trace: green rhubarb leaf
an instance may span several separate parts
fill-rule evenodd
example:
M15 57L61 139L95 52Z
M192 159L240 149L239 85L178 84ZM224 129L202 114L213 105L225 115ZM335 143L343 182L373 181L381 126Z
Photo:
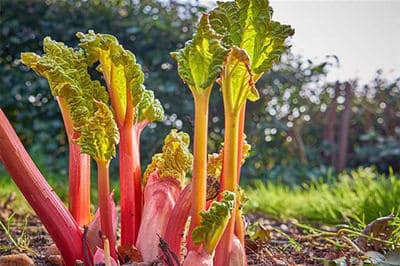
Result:
M233 112L238 113L241 107L247 99L253 101L257 100L259 97L258 91L256 90L250 66L250 59L246 51L235 46L233 46L225 60L224 69L221 74L221 88L224 100L224 104Z
M117 119L120 123L124 122L128 101L132 101L132 107L135 107L140 101L142 97L144 86L143 88L144 75L139 64L136 63L136 58L130 51L126 50L119 44L117 39L114 36L106 34L96 34L90 30L87 34L77 33L77 36L80 40L80 46L86 50L90 63L101 62L97 69L102 72L105 81L110 92L112 104ZM131 95L130 100L128 97L129 93Z
M158 99L156 99L155 100L153 91L149 90L144 90L142 98L135 111L136 111L135 116L136 123L145 121L150 123L156 121L162 121L164 116L164 111L162 106Z
M203 244L203 246L209 254L213 253L224 232L230 218L235 205L235 193L228 191L223 191L223 199L219 202L214 200L211 206L208 211L201 211L200 215L202 218L200 226L194 228L192 234L192 238L193 242L197 245Z
M73 121L73 125L76 131L79 131L81 127L87 123L87 120L96 109L94 100L107 103L108 99L108 95L104 87L97 81L92 81L87 71L88 62L83 51L81 50L76 51L66 46L61 42L52 41L48 36L43 41L44 56L40 56L33 53L21 53L21 62L32 68L37 74L47 78L52 94L63 98L67 103L70 114Z
M176 178L182 185L187 172L191 169L193 157L189 150L190 139L189 135L183 132L178 132L174 128L165 139L164 144L162 149L162 153L155 154L152 159L152 162L148 165L144 175L146 181L148 177L154 170L157 170L158 176L161 178Z
M227 51L220 43L221 36L215 33L210 27L207 14L203 14L197 28L192 40L188 41L183 49L180 50L171 54L172 57L177 60L178 66L178 72L183 81L187 83L192 92L199 94L206 90L210 90L222 68L223 61Z
M45 55L39 56L33 53L22 53L21 58L22 62L30 67L38 74L47 78L53 95L62 98L67 104L68 111L72 120L74 131L79 132L79 137L75 140L82 148L82 152L90 155L97 160L103 160L108 161L115 153L115 146L118 142L118 131L115 131L116 127L112 112L107 105L108 95L105 88L101 85L99 81L93 81L87 71L90 62L82 50L75 50L66 46L60 42L56 42L46 37L43 44Z
M272 10L267 0L237 0L234 2L218 2L218 6L210 12L210 24L217 33L223 35L223 42L226 47L231 47L234 45L246 50L249 56L251 69L253 73L258 74L268 71L279 59L281 54L289 48L285 43L286 39L294 34L294 30L288 25L283 25L278 22L272 20Z
M119 134L118 130L114 121L113 114L107 105L101 102L96 102L97 109L94 114L88 120L87 124L82 128L80 136L77 141L81 147L83 153L86 153L93 157L97 161L107 162L113 157L115 156L115 147L119 141Z

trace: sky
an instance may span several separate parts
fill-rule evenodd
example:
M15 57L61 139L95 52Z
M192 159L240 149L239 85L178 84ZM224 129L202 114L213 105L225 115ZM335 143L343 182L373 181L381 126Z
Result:
M386 77L391 78L400 77L400 0L386 1L327 1L317 0L313 1L293 0L270 0L270 4L274 10L274 15L273 19L285 24L290 24L295 30L295 34L290 42L292 46L292 51L296 54L300 54L317 62L323 61L326 55L337 55L340 61L340 68L332 70L327 79L332 80L345 80L357 78L361 84L366 83L373 78L378 69L383 69ZM212 6L215 1L203 0L199 2Z

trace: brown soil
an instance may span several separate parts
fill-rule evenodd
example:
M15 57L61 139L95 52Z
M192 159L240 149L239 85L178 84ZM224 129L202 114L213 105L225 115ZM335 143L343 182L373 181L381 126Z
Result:
M311 234L297 225L293 222L282 222L267 218L261 214L252 214L247 217L253 228L253 238L247 236L246 245L246 249L248 265L327 265L326 262L339 258L344 258L349 261L351 257L362 258L365 253L361 252L347 240L340 236L327 236L323 234ZM11 219L10 230L12 236L15 241L20 241L20 247L18 248L14 245L2 228L0 228L0 256L11 254L26 254L35 261L35 265L55 265L50 262L47 251L52 242L44 228L36 216L32 215L16 215ZM321 227L326 232L336 232L336 227ZM0 221L5 222L5 220L0 217Z

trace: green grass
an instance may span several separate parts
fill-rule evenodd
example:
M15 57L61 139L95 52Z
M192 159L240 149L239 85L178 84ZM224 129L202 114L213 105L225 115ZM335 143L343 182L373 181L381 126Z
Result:
M10 176L6 173L4 169L0 169L0 205L9 197L10 193L15 192L18 194L15 200L12 204L13 211L20 213L33 212L31 208L15 184ZM65 202L67 202L68 196L68 182L67 177L60 176L50 173L45 173L46 179L50 185L56 192L59 197ZM95 204L97 207L97 188L96 173L94 170L92 174L91 187L91 200L93 205L93 212L95 209ZM110 180L111 190L114 190L114 200L117 202L119 199L119 185L115 177Z
M398 212L400 204L400 179L392 174L388 177L379 174L372 168L359 168L347 174L342 174L330 182L318 182L293 188L279 184L265 183L259 180L255 181L253 186L249 186L246 190L249 199L245 206L245 211L260 211L274 218L285 219L295 218L301 222L315 223L336 224L361 219L368 223L378 217Z
M273 183L264 183L260 180L255 181L253 185L247 186L246 191L249 199L245 206L245 211L260 211L271 217L285 220L294 218L301 222L316 224L337 224L361 219L367 223L378 217L398 212L400 205L400 179L392 174L388 177L377 173L373 168L359 168L347 174L342 174L326 183L321 181L292 188L285 185ZM30 208L9 176L0 173L0 205L12 191L17 191L17 199L12 205L15 211L19 213L29 211ZM62 178L47 173L49 182L63 201L67 200L67 182L66 177ZM97 198L96 181L94 177L92 181L92 201L96 206ZM115 189L115 200L118 201L118 182L112 179L111 187Z

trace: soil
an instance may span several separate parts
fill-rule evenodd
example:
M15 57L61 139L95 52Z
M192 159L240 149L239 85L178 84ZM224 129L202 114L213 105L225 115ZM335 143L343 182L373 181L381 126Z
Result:
M365 259L365 252L362 251L355 245L356 241L352 241L344 238L344 235L334 235L338 228L323 226L318 227L326 233L322 234L310 233L310 230L306 230L294 221L288 221L284 222L271 219L262 214L254 213L246 216L250 228L251 236L246 236L246 251L249 265L331 265L326 262L331 262L335 266L334 260L338 259L343 261L344 265L351 265L349 261L355 258ZM7 228L6 221L10 221L10 232L15 242L19 242L19 249L15 246L6 234L4 229L0 228L0 265L6 265L1 263L1 256L12 254L25 254L31 258L35 263L35 265L57 265L56 260L54 263L54 256L49 256L49 247L53 244L45 229L36 216L32 214L26 215L17 214L10 219L8 215L7 220L0 216L0 220ZM363 248L372 249L370 245ZM378 245L376 248L380 249L383 247ZM8 264L11 265L24 265L22 264ZM3 208L3 216L8 214L4 214Z

